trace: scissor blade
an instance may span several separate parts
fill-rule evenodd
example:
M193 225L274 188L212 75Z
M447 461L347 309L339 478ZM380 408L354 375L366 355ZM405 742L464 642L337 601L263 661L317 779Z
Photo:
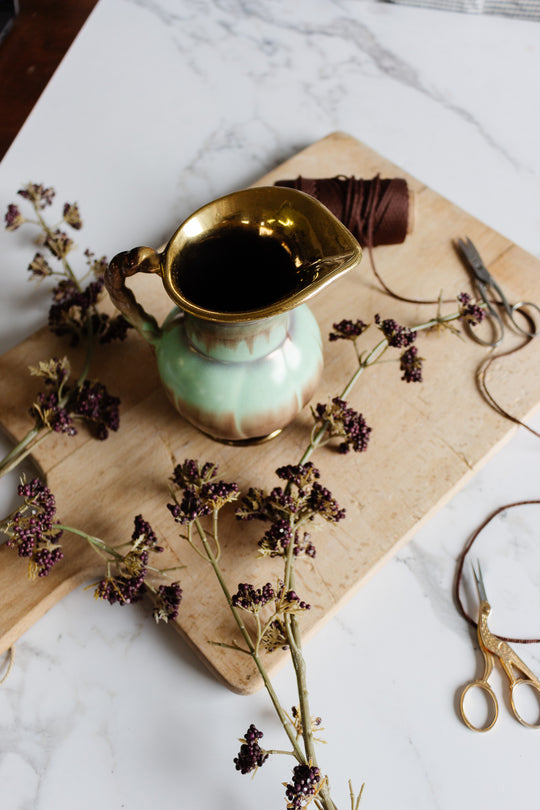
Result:
M472 241L467 236L467 240L458 239L457 244L463 256L478 279L486 284L490 284L492 280L491 276Z
M487 602L487 597L485 589L481 567L479 561L477 561L477 570L475 570L473 563L472 567L474 576L480 601Z

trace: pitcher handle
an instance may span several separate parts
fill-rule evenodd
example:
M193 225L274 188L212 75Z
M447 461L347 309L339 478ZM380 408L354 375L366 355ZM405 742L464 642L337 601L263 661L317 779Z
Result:
M154 273L161 273L161 266L158 254L150 247L138 247L128 251L122 252L116 255L111 261L105 272L105 286L113 303L125 317L152 346L161 338L161 331L155 318L147 313L137 301L133 293L126 285L125 280L137 272Z

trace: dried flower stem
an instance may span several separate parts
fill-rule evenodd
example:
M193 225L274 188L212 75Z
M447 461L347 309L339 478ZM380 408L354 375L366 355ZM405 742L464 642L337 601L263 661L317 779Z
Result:
M291 659L296 678L302 728L302 735L304 743L307 762L311 765L318 766L313 736L307 679L306 663L302 653L302 644L300 630L296 616L289 614L285 614L285 627L291 655ZM291 541L288 546L285 567L285 591L294 590L295 583L294 570L294 542ZM336 810L336 807L330 796L326 780L320 789L321 805L325 810Z
M276 711L293 748L292 753L299 762L306 762L306 758L299 744L293 727L286 713L283 709L276 694L268 674L259 655L258 650L242 618L241 613L233 604L231 595L223 576L216 557L211 550L208 540L199 520L197 518L194 522L208 561L211 565L237 625L247 646L249 653L259 672ZM328 810L334 810L333 803L328 806ZM233 649L244 651L235 645Z
M83 539L92 546L92 547L99 555L105 559L110 558L120 560L124 557L112 547L99 538L96 537L74 527L60 523L56 523L54 527L77 536Z
M54 235L53 230L46 222L41 214L39 209L35 201L31 199L31 203L34 209L38 221L35 223L41 227L49 239L54 240ZM64 269L65 273L77 288L80 292L82 289L80 282L73 271L64 254L59 258ZM59 273L53 273L56 275L63 275ZM30 222L32 220L26 220Z
M365 369L378 363L390 345L389 340L384 338L376 344L374 348L365 356L359 353L355 340L353 344L358 362L358 367L351 376L339 396L343 401L348 396ZM310 441L299 462L300 465L309 460L314 451L325 443L330 422L325 421L321 426L312 436ZM444 316L439 313L428 321L410 328L410 333L415 333L446 325L461 318L461 312L457 312Z
M50 428L43 428L33 427L21 441L12 448L0 462L0 477L5 475L17 467L48 435L52 432Z
M251 636L242 618L241 613L233 604L232 597L222 574L218 561L211 548L208 539L199 519L195 519L194 523L207 559L211 564L219 584L228 604L235 621L246 644L250 655L260 674L270 698L292 746L294 755L299 762L306 762L305 757L299 744L293 727L286 713L283 709L276 694L268 674L264 666Z

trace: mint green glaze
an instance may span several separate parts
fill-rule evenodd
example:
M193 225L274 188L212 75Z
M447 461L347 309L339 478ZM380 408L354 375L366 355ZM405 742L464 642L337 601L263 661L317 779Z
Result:
M197 427L216 438L231 441L240 441L265 436L283 427L291 421L310 398L322 372L322 344L318 323L305 303L290 311L263 320L237 324L214 323L181 313L178 309L172 311L162 327L161 339L154 343L160 375L171 400L178 411Z

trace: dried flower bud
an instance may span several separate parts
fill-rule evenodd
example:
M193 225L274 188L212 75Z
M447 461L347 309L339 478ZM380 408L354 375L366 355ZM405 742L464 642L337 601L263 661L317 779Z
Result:
M54 274L52 269L42 254L38 252L35 255L32 261L28 266L28 270L34 278L41 279Z
M108 436L110 431L117 431L119 427L119 411L120 399L109 394L105 386L97 381L86 380L76 390L76 396L73 405L73 413L81 417L86 421L96 438L104 441Z
M261 556L267 556L272 557L281 556L285 556L288 547L293 534L293 530L289 520L285 519L281 519L273 523L258 543Z
M311 514L310 519L317 515L329 522L336 523L345 518L346 514L346 510L339 507L338 503L334 498L329 490L316 482L313 486L308 499L308 507Z
M462 292L457 297L459 304L460 320L466 323L470 326L475 326L481 323L485 317L485 310L477 303L472 301L471 296L466 292Z
M144 580L145 573L141 573L136 576L128 576L121 574L114 576L108 576L104 578L95 585L94 596L97 599L103 599L112 604L116 603L121 605L134 604L142 599L147 590Z
M326 424L326 429L329 437L340 437L345 440L338 447L339 452L346 453L351 449L357 452L363 452L367 449L372 429L366 423L363 415L348 407L347 402L339 397L334 397L329 405L318 403L312 412L317 424Z
M56 258L60 260L66 257L69 252L73 249L74 243L72 239L63 231L56 229L55 231L46 235L43 240L43 244Z
M254 613L259 612L261 608L269 602L275 599L276 595L274 589L270 583L266 583L262 588L256 589L253 585L246 583L240 583L238 587L237 593L232 596L231 601L233 606Z
M387 340L389 346L400 348L405 348L411 345L416 339L416 332L411 331L409 327L403 326L399 324L393 319L389 319L381 320L377 313L374 318L376 324Z
M217 472L218 466L212 462L207 462L201 466L196 460L188 459L175 467L171 482L182 494L181 500L173 490L174 503L167 506L177 523L186 524L220 509L227 503L234 500L238 497L238 487L236 483L230 483L212 480Z
M288 641L285 627L280 619L275 619L267 627L261 639L261 644L267 653L271 653L277 649L288 650Z
M370 326L361 320L354 321L345 319L341 321L333 324L334 331L329 334L329 340L333 342L340 339L355 340Z
M290 521L284 519L274 522L262 537L258 544L260 551L260 556L266 556L270 557L285 556L287 552L293 532ZM293 553L295 557L306 556L314 559L316 555L316 550L310 539L309 533L298 530L294 530L294 546Z
M318 792L321 786L321 776L319 767L304 764L299 764L293 768L293 777L291 783L285 784L286 789L287 807L290 810L299 810L307 805Z
M400 368L403 373L401 379L407 382L422 382L423 378L422 376L423 358L418 356L418 351L417 347L413 345L406 350L400 357Z
M261 749L258 742L264 735L252 723L246 733L244 738L239 741L242 743L238 756L234 758L235 768L243 774L251 772L262 766L269 756L268 752Z
M61 404L59 398L57 391L51 391L46 393L40 392L29 410L30 415L36 420L36 424L40 427L47 427L55 432L73 436L77 434L72 415L67 407Z
M320 478L320 471L314 466L312 462L298 465L286 465L281 467L276 470L276 474L279 478L288 482L296 487L300 497L304 496L309 488L315 480Z
M23 504L8 518L0 524L0 531L7 536L6 546L17 550L18 556L29 558L28 576L32 579L46 576L57 562L64 557L59 541L63 532L56 528L59 522L55 520L56 506L54 495L38 478L27 483L23 478L18 488L18 495L24 499Z
M55 357L45 361L39 361L38 366L29 366L30 375L34 376L43 377L46 384L58 386L69 378L71 370L69 359L65 356L61 359Z
M153 615L156 622L163 621L165 622L172 621L178 616L178 610L182 597L182 589L177 581L168 585L160 585L157 590Z
M108 266L108 261L105 255L100 258L98 260L90 249L86 249L84 252L88 266L91 271L98 279L102 279Z
M51 187L47 188L42 184L29 183L20 190L18 192L19 195L33 204L37 210L41 210L53 203L56 191Z
M160 552L162 549L156 545L157 539L150 525L139 515L134 518L134 528L129 546L124 556L119 559L115 557L113 561L114 567L109 563L107 576L95 584L94 596L107 601L111 604L117 603L121 605L132 604L140 601L147 591L146 579L148 571L147 567L150 551ZM173 591L168 591L162 594L158 592L158 603L161 596L161 608L165 609L165 604L167 599L172 612Z
M200 487L211 480L217 474L218 466L212 462L207 462L201 466L196 460L191 459L187 459L175 467L171 481L179 488L192 487Z
M80 230L83 224L82 221L77 203L69 204L71 203L65 203L63 210L63 218L66 223L76 230Z
M11 231L15 231L26 221L25 217L21 214L20 210L17 205L13 204L9 204L7 210L5 217L5 226L6 230Z
M285 591L284 586L282 585L276 597L276 613L281 614L285 613L294 614L311 609L311 605L300 598L294 590Z

